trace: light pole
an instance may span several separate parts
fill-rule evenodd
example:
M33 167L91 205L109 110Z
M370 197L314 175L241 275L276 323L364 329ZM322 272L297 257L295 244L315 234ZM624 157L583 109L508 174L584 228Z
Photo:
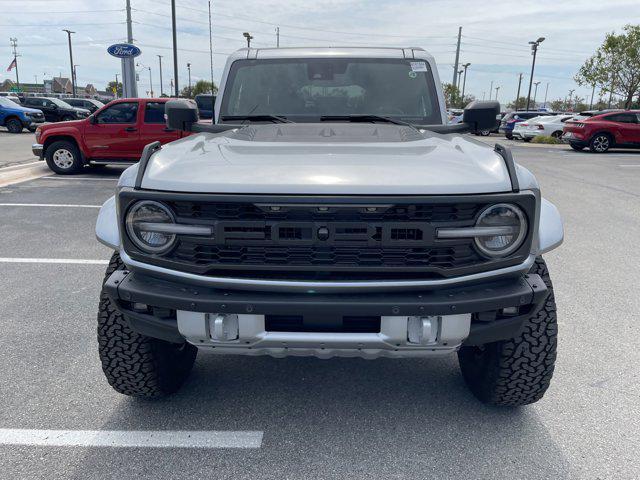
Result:
M247 48L250 48L250 45L251 41L254 37L248 32L244 32L243 35L246 38L247 42Z
M573 91L574 93L575 89L573 89L569 91L568 109L569 110L571 110L571 106Z
M519 99L521 84L523 74L521 73L520 72L519 77L518 86L515 104L515 109L516 113L518 111Z
M116 100L118 97L118 78L119 74L117 72L115 75L115 85L114 96Z
M152 76L152 71L151 67L147 66L144 66L144 65L140 63L136 63L137 68L138 67L142 67L143 69L147 69L149 72L150 89L148 93L152 99L153 95Z
M467 63L462 65L463 69L464 67L464 72L463 85L462 92L461 96L462 104L464 104L464 97L466 85L466 81L467 69L471 64L469 63Z
M494 81L492 79L489 91L489 100L493 99L492 98L493 92L493 85Z
M66 32L68 36L68 43L70 59L71 74L72 88L73 96L76 97L76 86L74 76L74 68L72 52L71 35L71 34L76 33L75 32L68 29L61 30Z
M73 77L74 93L74 97L76 96L77 84L77 66L79 66L78 64L74 64L73 67Z
M538 81L536 82L534 82L535 88L534 90L533 105L534 110L536 107L536 101L538 85L542 82Z
M545 97L544 101L545 109L547 106L547 102L548 90L550 82L547 82L546 84L545 93Z
M537 52L538 47L545 39L545 37L539 37L537 40L528 42L530 43L533 57L530 80L527 99L527 105L526 110L528 111L530 107L531 87L532 89L534 71Z
M159 64L160 84L160 95L161 97L165 94L163 92L163 87L162 68L162 60L163 56L161 55L157 55L157 56L159 60Z
M191 86L191 64L189 63L187 63L188 73L188 95L190 99L192 97Z
M497 102L498 98L498 95L499 89L502 87L498 86L496 88L495 86L496 95L495 99Z
M175 0L171 0L172 22L173 48L174 75L174 84L175 92L174 90L175 97L179 97L178 78L178 68L177 45L176 18L176 11Z

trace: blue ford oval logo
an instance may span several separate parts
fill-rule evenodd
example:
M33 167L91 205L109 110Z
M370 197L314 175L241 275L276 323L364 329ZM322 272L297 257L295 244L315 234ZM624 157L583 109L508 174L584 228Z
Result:
M107 50L109 54L115 57L122 58L127 58L136 57L141 54L141 50L137 46L130 44L126 44L115 44L110 46Z

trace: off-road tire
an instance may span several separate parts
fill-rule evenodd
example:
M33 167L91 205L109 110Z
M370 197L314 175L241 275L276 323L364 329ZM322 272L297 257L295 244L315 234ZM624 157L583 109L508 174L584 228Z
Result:
M83 165L82 159L79 151L76 145L71 142L62 140L54 142L46 148L45 155L46 162L49 168L56 173L61 175L74 174L78 172L82 169ZM59 160L58 159L56 164L55 152L66 152L63 156L70 158L70 162L68 166L63 166L66 165Z
M13 134L21 133L23 129L23 126L20 120L16 118L9 118L5 123L5 125L7 129L10 133L15 133Z
M544 260L538 256L529 273L540 275L548 288L549 293L542 308L533 316L526 320L521 334L513 339L487 344L481 347L462 347L457 354L464 379L473 394L482 402L490 405L515 407L533 403L541 399L548 388L554 371L557 347L557 325L556 308L551 280Z
M149 398L161 397L173 393L179 389L189 375L197 354L197 348L187 343L176 344L145 336L133 331L103 290L100 295L97 333L99 354L103 371L110 385L118 392L132 397ZM115 271L125 268L118 254L114 252L105 275L105 281Z
M598 133L592 137L589 143L589 148L591 152L596 153L604 153L608 151L613 145L613 139L610 134L604 133Z

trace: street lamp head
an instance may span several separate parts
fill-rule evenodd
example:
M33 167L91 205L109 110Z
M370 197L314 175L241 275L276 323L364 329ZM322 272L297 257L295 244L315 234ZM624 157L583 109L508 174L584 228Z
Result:
M253 38L250 34L249 32L245 32L244 31L243 36L248 39Z
M542 43L545 39L545 37L539 37L536 42L538 43Z
M468 63L461 65L465 68L468 68L471 64L469 63Z

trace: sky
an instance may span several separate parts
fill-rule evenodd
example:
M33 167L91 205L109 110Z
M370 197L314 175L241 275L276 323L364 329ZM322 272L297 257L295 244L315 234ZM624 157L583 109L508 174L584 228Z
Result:
M580 66L599 46L608 32L620 32L626 23L640 23L640 0L538 0L534 2L449 0L212 0L214 79L218 84L227 54L247 45L242 33L248 30L254 37L252 47L272 47L276 45L276 26L280 27L280 46L415 46L424 48L435 56L442 81L452 82L458 27L462 27L460 63L469 63L465 91L480 99L492 97L506 103L515 99L519 74L523 73L521 95L526 95L532 59L528 42L545 36L538 52L534 82L539 81L537 100L542 101L548 86L547 100L565 98L573 88L574 94L589 100L591 88L576 86L573 77ZM5 71L13 57L9 37L18 38L20 81L33 82L59 75L70 76L66 28L73 30L73 52L79 85L91 83L101 90L120 72L120 61L108 55L106 49L110 44L126 40L125 0L0 0L0 82L7 78L15 79L15 72ZM158 54L163 56L163 89L166 94L173 74L170 0L131 0L134 40L143 52L137 59L140 73L139 94L144 97L149 89L149 66L155 94L160 92ZM192 82L210 78L208 0L176 0L177 10L179 86L187 85L187 63L191 63Z

